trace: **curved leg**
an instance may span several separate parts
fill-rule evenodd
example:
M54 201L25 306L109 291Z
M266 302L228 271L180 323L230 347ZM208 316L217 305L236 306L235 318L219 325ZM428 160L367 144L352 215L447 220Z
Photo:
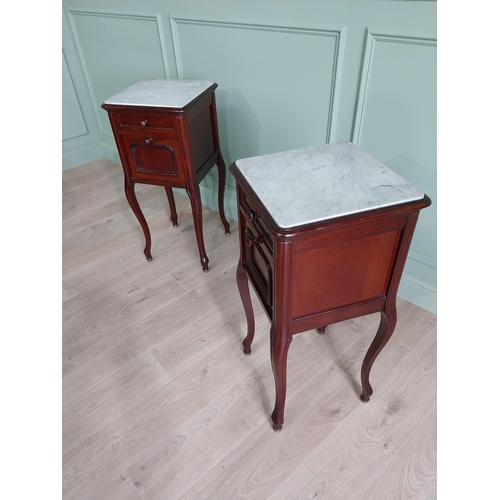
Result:
M194 225L198 248L199 249L201 265L204 272L208 272L209 270L208 264L209 260L206 253L204 245L202 222L202 211L200 191L197 183L194 188L194 193L192 193L190 187L187 188L187 192L192 208Z
M328 325L325 326L321 327L320 327L316 329L318 334L323 335L325 332Z
M174 228L178 228L178 218L176 210L175 201L172 189L171 187L165 186L165 189L169 204L170 209L171 217L170 216Z
M247 335L243 342L243 351L245 355L251 354L251 345L254 337L255 325L253 309L248 284L248 278L242 264L241 257L238 263L236 276L238 289L244 308L247 321Z
M271 362L275 380L276 392L276 396L275 407L271 417L273 425L273 429L278 432L282 429L284 418L284 412L286 393L286 380L287 358L288 351L292 338L291 334L283 329L279 329L273 324L271 327Z
M381 321L377 332L364 358L361 370L362 393L360 397L363 402L368 402L373 392L373 390L369 382L369 377L372 366L376 358L383 348L386 345L393 333L396 325L397 317L395 304L394 306L381 312Z
M228 236L230 235L230 226L226 219L224 209L224 195L226 179L226 171L225 164L223 160L222 156L219 151L219 158L217 162L218 174L218 204L220 217L223 225L225 229L225 235Z
M153 260L151 253L151 236L146 220L138 203L135 193L134 186L135 188L135 183L129 182L125 178L125 192L127 200L132 210L139 222L143 230L146 242L144 252L148 262Z

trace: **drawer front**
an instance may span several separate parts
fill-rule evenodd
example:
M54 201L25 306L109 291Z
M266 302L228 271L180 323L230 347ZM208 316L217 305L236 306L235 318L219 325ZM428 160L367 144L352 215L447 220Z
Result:
M148 134L145 130L144 134L130 135L123 135L120 137L127 160L127 166L132 179L138 181L163 181L176 186L183 187L185 184L185 176L180 145L176 139L166 138L161 134Z
M240 211L245 217L247 225L252 228L253 232L257 234L260 239L261 244L268 253L271 258L273 254L273 240L272 235L264 221L252 203L248 198L243 198L240 203Z
M117 122L119 129L128 129L133 128L146 129L152 129L175 130L174 124L175 126L174 118L171 116L163 114L157 114L126 112L116 113Z
M265 248L262 237L255 232L248 226L245 230L245 243L243 251L245 266L255 287L257 292L270 308L272 307L272 268L268 253Z

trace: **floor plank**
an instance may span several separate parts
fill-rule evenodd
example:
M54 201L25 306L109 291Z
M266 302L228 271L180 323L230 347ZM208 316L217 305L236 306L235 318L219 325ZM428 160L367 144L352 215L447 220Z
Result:
M64 494L66 498L92 498L93 490L103 486L106 477L117 474L125 464L131 465L179 426L183 422L190 419L221 393L230 388L235 381L254 369L252 365L242 365L238 339L232 338L210 354L201 359L194 365L122 415L78 446L63 456L63 482L65 486ZM259 361L263 362L266 356L262 350Z
M87 245L113 234L112 230L108 228L104 223L98 222L99 223L88 226L83 229L65 237L62 240L62 254L64 255L83 246Z
M75 352L72 358L63 364L63 397L68 400L97 383L102 377L118 370L125 364L155 347L170 336L178 334L185 328L197 321L201 322L198 328L203 328L204 316L215 309L217 309L228 300L236 295L236 286L232 275L233 273L221 273L213 278L207 283L189 292L151 314L115 334L106 337L104 332L96 342L80 352Z
M137 322L179 298L185 297L185 289L169 275L152 282L131 295L124 298L66 328L62 335L63 344L62 353L64 359L69 360L76 354L94 344L101 339L106 338Z
M122 414L142 399L151 394L168 382L171 378L163 368L149 352L135 361L128 364L110 377L104 378L97 384L77 397L63 407L62 417L63 455L69 451Z
M63 289L67 298L73 297L115 276L136 265L143 264L148 264L143 252L144 246L144 240L136 227L136 237L119 240L126 245L113 252L92 252L94 260L69 273L69 263L65 268L63 279ZM152 248L153 262L160 257L162 262L167 262L176 267L181 266L180 262L185 263L191 262L199 258L192 221L187 222L177 230L170 226L152 235ZM222 232L217 225L220 221L217 214L211 213L204 218L204 233L207 239L212 236L212 232ZM189 245L178 252L174 250L176 246L187 241L191 241Z
M135 487L132 481L125 471L117 475L118 477L107 484L97 492L93 494L92 500L143 500Z
M376 480L368 488L359 500L377 500L381 498L389 500L433 500L437 498L437 458L436 454L437 440L437 414L436 407L431 410L429 415L413 434Z
M62 191L64 192L88 183L94 182L96 178L111 175L120 178L123 174L121 167L107 159L102 158L65 171L64 170L62 177Z

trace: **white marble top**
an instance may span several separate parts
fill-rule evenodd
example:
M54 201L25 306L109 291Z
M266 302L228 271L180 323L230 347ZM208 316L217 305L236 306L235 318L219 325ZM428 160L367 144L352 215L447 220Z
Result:
M279 227L286 229L292 227L378 208L421 199L425 197L423 193L387 167L350 142L339 142L330 144L237 160L234 164L251 186Z
M150 79L142 80L106 100L103 104L159 107L182 108L188 104L212 85L215 82L199 80Z

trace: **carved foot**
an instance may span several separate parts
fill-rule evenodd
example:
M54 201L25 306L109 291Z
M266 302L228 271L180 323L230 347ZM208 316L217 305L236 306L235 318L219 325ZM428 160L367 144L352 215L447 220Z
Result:
M247 356L251 354L252 350L251 351L251 346L252 340L248 336L244 339L242 343L243 347L243 353Z
M317 333L321 335L323 335L324 334L326 330L326 326L322 327L320 327L316 329Z
M207 273L209 270L209 260L205 253L203 248L203 254L201 257L201 262L203 272Z

